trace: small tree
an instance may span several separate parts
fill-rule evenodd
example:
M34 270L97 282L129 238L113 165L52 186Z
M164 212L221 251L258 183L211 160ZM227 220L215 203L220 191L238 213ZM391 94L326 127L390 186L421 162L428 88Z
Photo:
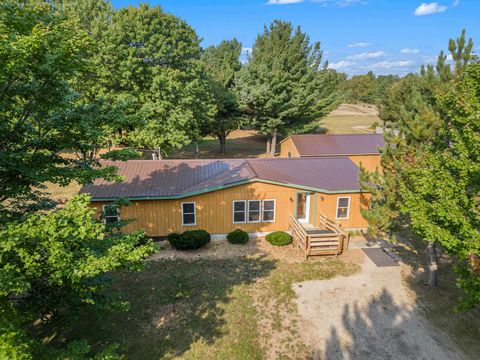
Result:
M108 286L108 272L119 269L136 270L141 268L143 258L152 253L154 249L151 240L147 240L143 231L125 235L117 231L107 232L106 225L94 219L94 209L89 206L89 197L82 194L69 202L64 209L45 214L32 215L0 227L0 315L0 357L14 358L19 354L33 358L38 358L39 353L45 351L45 346L25 332L25 328L38 318L42 325L53 320L59 313L67 313L80 306L91 306L99 309L124 307L122 303L116 301L112 293L107 296L100 295Z

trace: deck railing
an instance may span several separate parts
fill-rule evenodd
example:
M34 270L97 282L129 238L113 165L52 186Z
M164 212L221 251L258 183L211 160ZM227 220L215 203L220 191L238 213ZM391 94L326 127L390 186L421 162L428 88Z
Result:
M289 226L294 244L298 246L305 253L305 257L317 255L335 255L337 256L344 250L345 234L335 222L327 218L324 214L320 214L320 225L319 230L327 230L329 233L309 233L304 227L291 213L289 216Z

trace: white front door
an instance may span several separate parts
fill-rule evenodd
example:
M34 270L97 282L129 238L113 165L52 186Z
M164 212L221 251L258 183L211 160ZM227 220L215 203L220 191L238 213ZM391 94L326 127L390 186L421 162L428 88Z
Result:
M310 207L310 194L306 193L297 193L297 220L301 223L309 223Z

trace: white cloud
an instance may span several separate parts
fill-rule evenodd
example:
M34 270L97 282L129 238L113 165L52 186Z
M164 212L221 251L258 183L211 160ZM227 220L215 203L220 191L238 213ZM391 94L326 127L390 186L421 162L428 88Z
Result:
M452 7L456 7L460 5L460 0L454 0L453 4L452 2Z
M400 50L400 53L405 54L416 54L420 53L420 50L419 49L409 48L405 48Z
M346 45L350 48L366 48L372 46L372 44L371 43L363 42L356 42L358 43L353 43Z
M251 54L252 52L252 48L250 47L244 47L241 52L243 53L241 54Z
M437 13L441 13L447 10L447 6L441 5L436 2L432 2L430 3L423 3L419 6L416 9L414 13L415 16L423 16Z
M364 60L373 59L377 58L382 57L386 54L385 53L384 51L378 51L374 52L369 52L352 55L347 57L347 60Z
M268 0L267 5L283 5L287 4L300 3L304 2L304 0Z
M341 60L341 61L334 63L329 63L328 67L331 69L337 70L344 69L351 67L351 66L355 65L355 62L353 62L345 60Z
M372 64L368 67L379 69L387 69L403 67L407 67L413 65L413 61L403 60L396 61L384 60L386 61L377 62L373 64Z
M453 56L450 54L449 53L446 57L446 61L453 61Z

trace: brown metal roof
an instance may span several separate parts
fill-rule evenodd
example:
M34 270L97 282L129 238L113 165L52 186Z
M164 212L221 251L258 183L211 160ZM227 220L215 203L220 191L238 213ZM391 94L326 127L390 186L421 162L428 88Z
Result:
M114 162L106 161L102 164L118 166L119 172L125 179L123 183L114 183L99 179L81 189L80 193L89 193L93 200L121 198L120 197L139 199L174 197L180 197L219 189L248 181L270 181L292 186L322 189L328 192L345 191L359 191L358 176L359 171L357 166L346 157L333 157L329 158L306 158L286 159L282 158L260 159L187 160L135 160L123 162Z
M384 147L384 139L382 134L341 134L335 135L313 134L308 134L306 135L292 135L291 138L300 154L300 156L316 156L339 155L379 154L379 148Z

